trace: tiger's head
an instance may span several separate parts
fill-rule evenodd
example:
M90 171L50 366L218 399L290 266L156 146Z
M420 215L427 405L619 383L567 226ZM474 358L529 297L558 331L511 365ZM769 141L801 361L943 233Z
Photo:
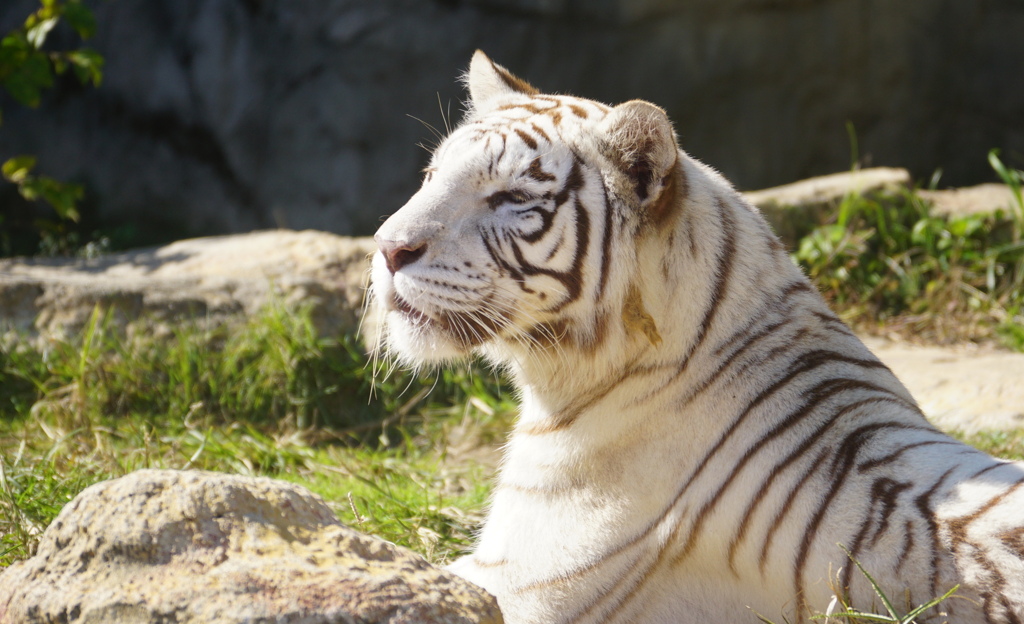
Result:
M372 261L372 296L385 313L381 343L409 364L460 359L476 351L499 363L517 357L516 352L576 348L591 352L611 339L657 344L661 338L637 288L637 239L672 220L679 154L672 126L661 108L637 100L613 107L580 98L544 95L477 51L465 78L471 98L466 119L435 150L419 191L381 226L375 237L379 249Z

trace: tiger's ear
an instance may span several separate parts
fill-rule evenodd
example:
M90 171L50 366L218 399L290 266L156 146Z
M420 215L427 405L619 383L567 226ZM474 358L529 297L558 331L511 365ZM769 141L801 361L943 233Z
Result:
M641 206L652 205L663 213L670 198L664 196L674 185L673 173L678 159L678 147L672 125L664 110L645 101L633 100L615 107L600 124L607 139L613 160L629 178Z
M477 50L473 56L465 80L469 90L473 109L479 113L488 109L487 102L501 96L515 94L536 95L538 90L525 81L517 77L503 67L495 63L481 50Z

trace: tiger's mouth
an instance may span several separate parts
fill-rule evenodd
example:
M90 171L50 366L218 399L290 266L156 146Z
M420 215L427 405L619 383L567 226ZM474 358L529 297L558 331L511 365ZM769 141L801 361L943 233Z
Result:
M415 308L396 293L392 293L389 307L394 310L399 312L408 321L414 325L419 326L436 322L429 316L423 312Z
M444 311L435 316L416 308L406 300L393 291L388 301L388 309L399 313L404 321L414 328L426 328L440 332L466 349L472 348L499 336L504 330L507 320L490 315Z

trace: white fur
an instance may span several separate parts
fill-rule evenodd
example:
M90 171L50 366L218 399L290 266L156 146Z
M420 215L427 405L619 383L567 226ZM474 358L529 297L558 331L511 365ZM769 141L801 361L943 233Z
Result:
M651 104L632 102L613 109L587 100L518 92L480 52L468 72L473 112L437 149L424 187L378 230L378 242L423 249L421 257L391 274L379 252L373 262L373 296L387 316L381 339L385 349L412 365L462 358L476 352L508 370L522 397L521 417L509 442L489 513L475 552L451 568L496 595L508 622L756 622L756 612L776 621L800 621L829 604L835 591L847 591L860 608L880 607L869 586L836 544L850 548L901 608L907 596L916 606L960 582L959 597L944 603L954 622L1016 622L1024 619L1024 537L1013 543L1024 522L1024 471L953 441L929 426L902 385L836 320L777 243L760 216L718 174L679 151L666 116ZM585 249L575 299L571 282L543 272L516 275L516 267L529 266L565 273ZM485 310L489 325L445 325L436 319ZM415 320L393 304L395 294L432 321ZM553 214L545 237L525 242L542 224L541 208ZM666 216L657 216L658 198L678 194ZM606 236L611 258L605 265L600 253ZM543 177L526 173L536 158ZM572 238L586 229L586 246Z

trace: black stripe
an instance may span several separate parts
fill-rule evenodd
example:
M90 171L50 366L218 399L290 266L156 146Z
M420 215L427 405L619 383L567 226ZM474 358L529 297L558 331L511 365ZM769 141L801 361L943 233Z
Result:
M968 477L968 480L973 480L990 471L1006 466L1015 466L1015 464L1007 462L1001 462L997 460L995 461L997 462L983 469Z
M806 353L804 357L795 361L791 366L787 374L757 395L730 425L718 440L708 453L706 453L675 499L679 500L689 487L704 470L712 457L716 455L724 444L729 440L755 408L801 375L827 364L838 362L871 368L884 367L878 360L863 360L846 356L837 352L820 350Z
M912 520L908 519L905 524L904 533L904 546L898 559L895 571L896 575L900 574L902 568L914 545L914 535L915 531Z
M572 192L577 191L583 186L583 180L580 168L581 160L579 156L574 154L574 159L569 173L562 187L556 194L554 198L556 207L560 206L568 201Z
M567 271L558 271L544 267L540 267L527 262L517 241L510 242L510 248L522 274L529 276L544 275L556 279L566 288L567 296L553 306L548 307L544 311L550 313L559 312L566 306L580 298L582 291L582 265L585 260L589 243L589 232L590 228L589 217L578 200L575 207L578 237L572 265Z
M503 132L498 135L501 137L502 143L501 149L497 157L492 161L495 165L499 164L504 157L506 152L507 144L507 137Z
M539 135L545 140L549 143L551 143L551 140L548 134L539 126L535 122L530 124L532 130Z
M494 246L498 244L497 239L497 233L491 232L495 239L493 243L486 234L481 231L481 239L485 247L487 253L496 264L499 269L499 272L508 274L519 286L524 291L528 290L525 284L525 279L522 273L502 258L497 252Z
M1004 610L1003 614L1006 618L1006 624L1022 624L1022 621L1016 616L1016 606L1010 603L1008 598L1002 594L1000 596L1000 603ZM1005 579L1001 579L1004 586L1005 584Z
M666 549L661 549L654 561L647 565L640 575L631 580L643 563L644 556L648 551L642 551L634 560L627 570L621 574L611 587L604 587L592 602L583 609L567 618L562 613L560 621L569 624L582 621L589 616L604 603L610 600L618 593L612 605L604 606L604 611L596 621L605 622L614 621L633 596L646 582L652 570L656 569L662 562L665 557Z
M858 465L858 471L862 473L880 466L894 462L904 453L919 447L934 445L949 445L964 446L961 442L949 439L943 440L934 440L922 441L906 445L885 456L865 461Z
M496 264L513 278L524 292L534 292L525 285L525 276L546 275L559 281L567 290L569 298L546 310L548 312L557 312L573 301L579 298L582 288L582 265L587 253L590 225L588 216L577 198L574 204L578 237L573 263L568 271L562 272L533 265L527 262L517 241L512 232L506 231L502 235L518 266L516 267L504 259L486 235L482 235L485 248ZM582 187L583 179L579 169L580 163L577 157L563 187L555 197L556 203L556 210L570 198L572 193ZM536 238L532 236L522 237L525 242L535 242ZM545 220L544 232L550 228L550 222ZM498 233L492 230L493 237L498 239Z
M839 493L851 473L861 447L869 441L874 434L883 429L918 430L933 430L922 426L899 423L884 422L861 426L848 434L834 456L831 468L833 478L824 498L811 520L805 528L804 535L794 562L794 585L801 612L807 609L803 588L803 576L810 548L815 540L822 521L829 510L834 499Z
M817 445L823 443L823 435L837 423L841 422L846 415L867 405L882 403L888 403L900 406L905 406L905 402L900 399L895 399L889 396L866 398L845 406L804 438L803 442L772 468L767 479L762 482L753 499L741 516L742 520L730 545L729 556L730 567L732 567L735 554L739 545L743 540L749 523L776 479L783 471ZM806 475L801 479L801 483L807 479ZM816 462L812 469L818 467ZM791 491L790 498L794 495Z
M697 247L694 224L691 221L686 224L687 226L688 247L690 252L691 257L696 258L697 256Z
M851 329L840 319L832 313L827 313L816 310L812 310L810 313L818 318L830 329L849 335L854 335Z
M603 194L602 199L603 201L604 227L602 242L600 274L597 295L597 302L602 301L609 274L613 219L612 218L612 207L609 202L607 187L602 178L601 189Z
M530 244L534 244L547 234L550 230L554 222L555 213L542 209L538 205L524 210L516 211L523 216L527 213L533 213L539 215L542 220L542 226L532 233L521 235L522 240Z
M931 498L956 468L955 466L948 469L930 488L915 499L915 505L926 525L926 531L928 535L932 554L930 596L937 596L939 584L939 568L941 560L941 554L944 550L938 535L938 524L934 517L930 504Z
M682 405L688 404L698 395L709 387L738 360L742 354L764 338L774 334L784 326L794 321L791 317L767 326L751 337L726 357L716 370L702 382L682 401Z
M789 414L744 451L728 475L711 498L706 501L697 513L681 553L674 559L677 561L687 556L694 546L707 518L721 500L725 492L750 460L769 443L813 413L819 405L842 393L853 390L863 390L892 394L890 390L868 382L839 378L823 380L803 394L809 397L799 408Z
M565 241L565 235L563 231L553 246L551 250L546 257L545 260L547 262L551 261L561 248Z
M534 158L526 172L528 176L540 182L545 182L557 180L556 176L543 170L540 156Z
M702 320L695 345L690 350L691 356L704 340L726 295L735 259L736 247L736 222L730 208L719 197L718 204L723 224L722 228L724 237L722 253L720 257L715 285L712 292L711 300Z
M665 383L663 387L667 387L683 376L697 351L703 343L711 326L726 292L732 272L736 249L736 223L730 211L720 198L718 204L721 213L723 224L722 232L724 240L717 268L715 285L712 290L710 301L705 311L693 344L681 359L677 369L672 378Z
M873 481L871 489L871 501L863 523L854 540L848 549L852 558L857 558L871 528L875 523L875 516L880 507L881 515L869 546L874 547L878 540L888 527L888 521L896 505L895 498L902 492L911 487L911 483L903 482L897 482L887 477L883 477ZM839 589L848 592L850 587L851 577L854 566L851 562L843 567Z
M491 65L501 80L511 89L519 93L531 96L538 94L537 89L525 81L512 74L506 69L495 64L491 61Z
M751 311L751 319L746 325L720 344L714 351L713 355L719 355L737 341L747 335L758 325L763 322L766 316L776 312L781 315L789 314L794 304L788 300L795 294L802 292L812 292L810 285L805 279L800 279L793 282L777 293L767 304L757 311ZM789 303L786 307L780 307L785 303Z
M803 476L791 489L783 505L769 524L770 528L762 543L762 548L759 557L759 569L763 576L767 560L767 556L772 544L776 531L783 525L782 520L790 511L797 495L804 490L805 483L813 476L818 473L818 469L830 453L831 449L823 449L809 468L805 471Z
M542 108L531 102L527 102L525 103L519 103L507 104L497 108L496 110L499 111L524 110L532 114L542 114L547 112L551 108Z

